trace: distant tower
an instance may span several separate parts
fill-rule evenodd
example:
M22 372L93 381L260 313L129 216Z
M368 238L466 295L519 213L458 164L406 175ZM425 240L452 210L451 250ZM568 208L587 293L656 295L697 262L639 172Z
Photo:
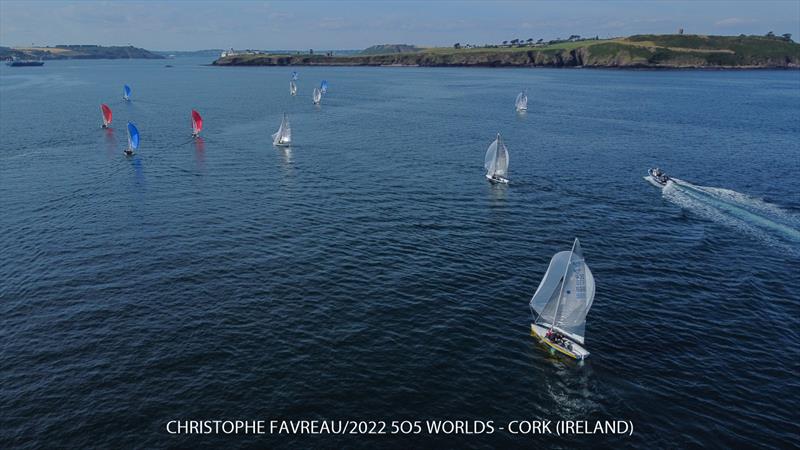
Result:
M678 34L681 35L685 34L684 33L684 29L683 28L679 28L678 30Z

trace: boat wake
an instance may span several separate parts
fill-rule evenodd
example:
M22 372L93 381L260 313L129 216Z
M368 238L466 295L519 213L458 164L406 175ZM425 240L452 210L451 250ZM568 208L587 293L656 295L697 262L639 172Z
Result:
M681 207L712 221L731 227L756 238L770 245L789 250L794 256L800 256L800 217L766 201L731 190L696 185L673 177L661 191L664 198Z

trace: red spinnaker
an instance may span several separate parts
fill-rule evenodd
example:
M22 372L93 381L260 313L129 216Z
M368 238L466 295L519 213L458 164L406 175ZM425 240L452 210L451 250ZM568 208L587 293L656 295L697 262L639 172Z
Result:
M101 104L101 108L103 116L103 121L106 126L110 124L112 121L112 110L105 104Z
M198 134L199 134L202 129L203 125L203 121L201 116L200 115L196 110L192 109L191 113L192 119L193 134L197 135Z

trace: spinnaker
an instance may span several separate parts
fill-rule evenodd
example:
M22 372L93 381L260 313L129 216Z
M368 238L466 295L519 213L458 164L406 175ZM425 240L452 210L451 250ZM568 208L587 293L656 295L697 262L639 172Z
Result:
M112 120L112 110L105 104L101 104L101 108L103 119L103 128L106 128L111 124Z
M196 110L192 109L191 111L192 129L192 136L197 137L202 130L203 126L203 120L200 114Z
M527 109L528 99L527 95L525 91L519 93L516 99L515 104L516 110L521 112L522 111L526 111Z
M273 141L273 145L278 146L286 146L291 145L291 128L288 116L284 113L282 121L279 128L277 132L272 135Z
M138 149L140 141L140 137L139 132L136 126L132 123L128 122L127 126L128 134L128 149L124 152L127 154L132 155L134 150Z
M508 151L502 140L501 136L497 132L497 137L490 145L487 150L485 157L485 169L487 170L486 177L489 181L497 183L508 183L508 170L509 160Z
M577 359L583 359L589 356L589 352L583 347L585 335L586 317L592 305L595 293L595 280L584 259L579 241L576 237L571 251L563 251L553 255L546 273L530 302L530 306L536 317L531 326L531 333L555 350Z

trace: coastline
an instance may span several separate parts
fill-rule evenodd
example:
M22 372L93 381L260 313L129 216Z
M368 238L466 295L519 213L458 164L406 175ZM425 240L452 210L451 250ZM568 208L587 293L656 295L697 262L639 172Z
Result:
M229 54L215 60L212 65L223 66L358 66L407 67L535 67L570 68L602 68L672 70L725 70L800 69L800 45L788 39L758 36L644 35L623 38L565 41L547 45L488 46L465 48L452 48L438 47L390 53L366 53L354 55L332 56L309 53L281 54L257 53Z

